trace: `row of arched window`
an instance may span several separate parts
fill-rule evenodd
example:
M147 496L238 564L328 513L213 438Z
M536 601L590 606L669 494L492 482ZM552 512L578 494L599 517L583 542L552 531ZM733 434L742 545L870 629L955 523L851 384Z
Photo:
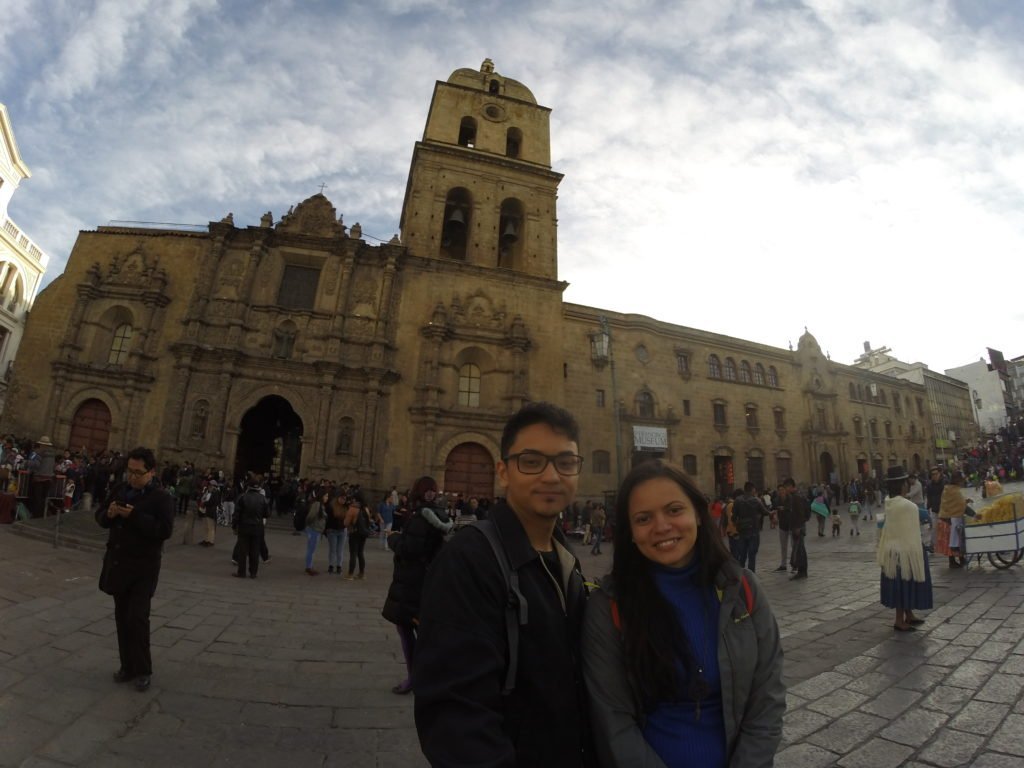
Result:
M726 357L723 363L717 355L713 354L708 357L708 372L709 378L755 385L775 387L779 386L777 369L771 365L767 369L760 363L756 363L753 367L747 360L741 360L738 367L733 357Z
M854 436L863 438L864 434L863 420L859 415L853 418ZM868 421L869 427L870 437L874 439L879 437L878 426L878 421L873 418ZM908 434L911 440L915 440L919 437L916 422L911 421L908 427ZM887 419L884 423L885 438L893 438L893 423ZM897 425L898 433L902 435L903 430L901 425Z
M476 148L478 124L476 118L469 116L465 116L461 119L458 138L458 144L463 147ZM520 128L510 126L506 131L505 156L516 159L521 156L523 145L523 134Z
M474 210L472 194L464 187L455 187L448 191L443 215L440 248L440 256L458 260L466 260L468 255L469 234L472 230ZM524 206L520 200L511 197L503 199L499 207L497 252L495 256L495 263L497 267L511 268L515 265L525 239L524 224Z
M602 475L611 474L612 470L611 453L606 450L594 450L590 458L590 471L594 474ZM764 456L747 456L747 476L753 480L757 478L760 482L754 482L759 488L764 486ZM777 476L781 478L788 477L792 474L792 459L788 452L782 451L775 455L776 471ZM699 471L698 458L696 454L684 454L681 463L684 471L692 477L696 477Z
M869 384L866 389L861 383L849 382L849 400L854 401L869 402L883 405L888 405L887 395L884 389L874 384ZM909 395L902 395L897 391L893 390L891 394L893 407L896 414L902 414L905 408L907 414L912 413L912 403ZM924 417L922 398L916 398L918 417Z

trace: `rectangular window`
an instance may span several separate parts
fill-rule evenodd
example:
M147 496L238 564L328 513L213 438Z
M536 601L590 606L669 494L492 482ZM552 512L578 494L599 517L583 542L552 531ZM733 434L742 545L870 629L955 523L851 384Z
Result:
M692 477L696 476L698 471L697 456L692 454L687 454L683 456L683 468L686 473Z
M687 398L682 401L683 413L684 416L691 416L690 402Z
M605 391L602 389L596 389L596 407L605 407Z
M918 416L923 417L924 415L923 402L922 398L916 398Z
M751 406L747 406L745 410L745 416L747 428L755 429L758 428L757 410L756 407Z
M713 403L713 422L715 426L726 426L726 408L725 404L719 403Z
M676 353L677 363L677 369L679 374L686 374L689 372L688 355L685 353Z
M320 269L286 264L279 289L277 304L282 307L297 310L312 310L314 307L320 272Z
M774 424L776 430L785 430L784 411L780 409L776 409L773 413L774 417Z

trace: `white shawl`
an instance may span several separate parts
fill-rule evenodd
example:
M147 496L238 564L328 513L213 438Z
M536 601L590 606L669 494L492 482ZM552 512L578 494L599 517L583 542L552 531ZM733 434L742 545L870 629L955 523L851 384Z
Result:
M910 579L917 582L925 582L926 575L920 529L918 505L901 496L886 498L885 505L885 521L880 533L876 561L886 577L893 579L897 578L897 566L903 580Z

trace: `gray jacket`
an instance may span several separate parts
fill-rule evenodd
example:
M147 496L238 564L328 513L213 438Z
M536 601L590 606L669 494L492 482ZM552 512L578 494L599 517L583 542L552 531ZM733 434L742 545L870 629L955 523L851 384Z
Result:
M786 690L782 680L783 655L778 628L766 596L752 573L744 570L752 592L754 609L749 616L739 578L740 568L731 562L726 567L733 579L731 584L725 573L720 573L717 581L721 602L718 647L727 754L730 768L753 768L770 767L781 739ZM621 636L612 619L611 604L614 588L607 576L600 590L593 590L587 605L582 636L583 670L590 698L595 743L602 768L664 768L663 762L645 740L641 728L643 717L639 697L627 675Z

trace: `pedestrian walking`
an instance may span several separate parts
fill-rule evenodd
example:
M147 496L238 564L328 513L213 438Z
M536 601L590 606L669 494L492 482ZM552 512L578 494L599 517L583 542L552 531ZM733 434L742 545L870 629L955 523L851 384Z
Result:
M596 555L601 554L601 545L604 535L604 531L607 521L607 516L603 504L596 504L591 514L591 519L592 541L591 554Z
M238 537L236 551L237 570L232 574L239 578L245 577L247 571L250 578L257 578L260 559L261 544L264 537L264 522L269 514L269 506L266 499L260 492L258 479L251 478L246 490L236 501L231 526Z
M792 550L790 564L794 572L790 579L796 580L808 578L808 561L805 543L806 535L806 527L812 513L804 495L798 492L794 478L787 478L783 484L783 515L790 531Z
M325 493L314 498L311 502L307 512L304 530L307 540L305 559L305 574L312 576L320 575L318 571L313 567L315 554L319 541L325 530L327 518L326 506L329 496Z
M859 526L859 521L861 514L861 506L859 501L854 497L852 497L848 504L848 516L851 524L850 535L860 535Z

